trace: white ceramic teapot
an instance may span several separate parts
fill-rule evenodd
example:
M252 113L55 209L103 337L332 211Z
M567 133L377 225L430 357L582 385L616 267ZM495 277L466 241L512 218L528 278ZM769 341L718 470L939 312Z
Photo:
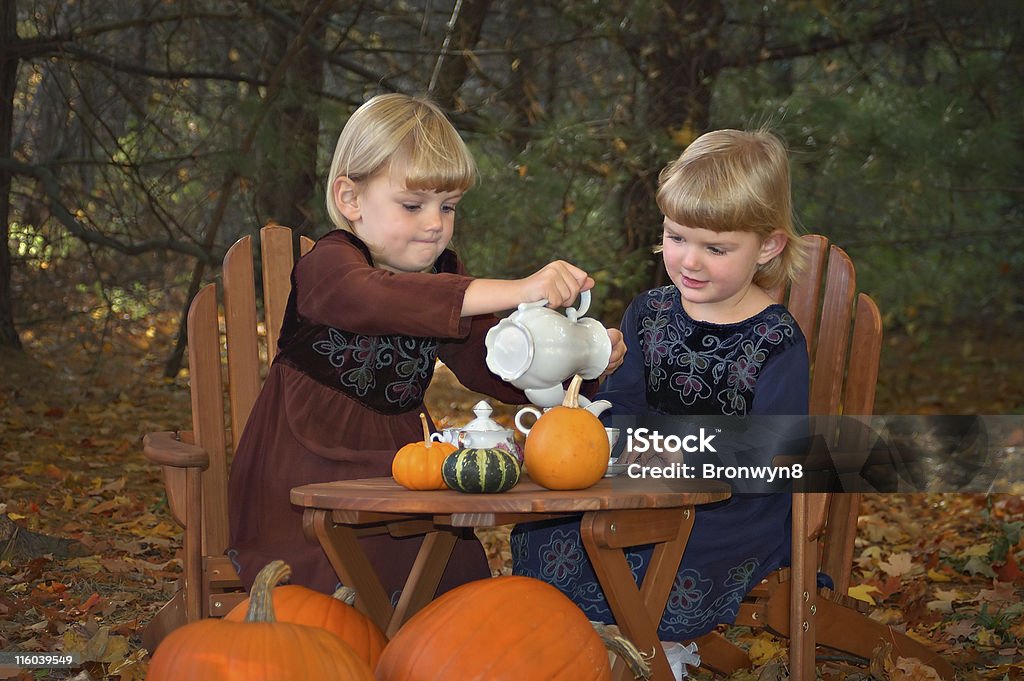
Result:
M502 449L509 452L518 458L521 463L523 456L522 451L515 439L513 430L502 426L491 418L492 408L488 402L482 400L474 405L473 410L476 418L471 421L461 428L447 428L431 434L430 440L449 442L461 448L472 448L476 449L495 448Z
M504 380L523 390L530 402L540 407L551 407L561 404L564 394L563 381L577 373L586 379L598 378L607 366L612 348L607 331L600 322L592 318L580 319L590 305L590 290L581 293L579 308L567 308L564 315L545 307L547 300L519 304L516 311L489 330L485 339L487 351L486 362L489 369Z

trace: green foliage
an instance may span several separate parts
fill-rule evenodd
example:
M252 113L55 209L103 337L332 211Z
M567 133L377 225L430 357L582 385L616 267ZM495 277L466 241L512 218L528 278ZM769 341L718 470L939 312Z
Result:
M596 278L595 311L605 322L616 322L627 301L659 280L660 259L649 252L661 229L652 194L658 171L696 136L710 128L770 126L792 147L794 204L804 229L824 233L855 257L861 286L878 298L888 326L921 334L932 322L1020 315L1024 256L1020 183L1022 154L1020 13L1012 2L812 2L801 0L708 3L702 15L662 2L539 0L529 10L492 3L452 108L480 164L481 181L460 206L455 243L474 274L523 277L558 257L585 267ZM78 278L102 282L101 290L133 291L135 281L154 291L184 293L196 254L184 248L129 259L87 237L97 234L125 245L171 242L204 250L212 229L214 255L282 210L309 218L303 228L313 236L329 229L322 206L325 178L338 134L351 110L372 93L393 89L425 91L449 11L413 3L377 14L343 3L305 40L312 53L289 51L302 23L284 12L255 13L237 1L128 9L110 2L84 5L42 0L19 5L19 37L65 35L64 24L81 27L64 39L74 50L24 59L19 70L13 157L40 174L16 174L10 200L15 289L40 280L37 262L66 261ZM305 109L320 113L320 148L316 159L291 122ZM51 208L55 200L80 222L75 240ZM281 64L313 64L309 71L275 70ZM322 83L301 77L324 68Z

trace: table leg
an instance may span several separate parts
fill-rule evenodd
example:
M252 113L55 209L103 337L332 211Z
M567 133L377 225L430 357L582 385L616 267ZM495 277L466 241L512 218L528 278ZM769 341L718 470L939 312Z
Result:
M330 511L318 509L306 509L305 514L308 522L342 583L356 590L356 607L366 614L382 631L386 631L394 613L390 600L373 567L360 545L355 531L351 526L337 525L332 520Z
M457 540L456 534L443 530L426 533L389 624L385 632L390 640L405 621L433 600L442 577Z
M653 681L673 681L673 675L656 632L693 524L693 508L645 511L597 511L584 514L580 529L582 540L620 631L643 652L654 651L651 663ZM653 542L657 542L641 589L637 585L625 556L624 547ZM627 679L628 672L622 661L617 661L613 677L620 681Z

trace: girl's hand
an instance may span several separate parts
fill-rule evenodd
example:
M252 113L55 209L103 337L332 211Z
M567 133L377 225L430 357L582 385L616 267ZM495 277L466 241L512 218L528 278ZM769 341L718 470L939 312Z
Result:
M613 328L606 329L612 345L611 352L607 368L603 372L599 380L602 380L616 370L623 363L627 348L625 344L623 335L619 329Z
M569 263L560 260L550 263L534 274L520 281L522 288L521 302L532 302L543 299L548 301L547 306L551 308L570 306L582 291L588 290L594 286L594 280L584 271Z

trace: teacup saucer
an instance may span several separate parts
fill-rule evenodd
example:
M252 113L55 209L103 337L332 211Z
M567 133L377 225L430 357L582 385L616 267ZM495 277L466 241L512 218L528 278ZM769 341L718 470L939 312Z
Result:
M610 463L604 476L605 477L613 477L621 474L627 470L628 464L624 463Z

